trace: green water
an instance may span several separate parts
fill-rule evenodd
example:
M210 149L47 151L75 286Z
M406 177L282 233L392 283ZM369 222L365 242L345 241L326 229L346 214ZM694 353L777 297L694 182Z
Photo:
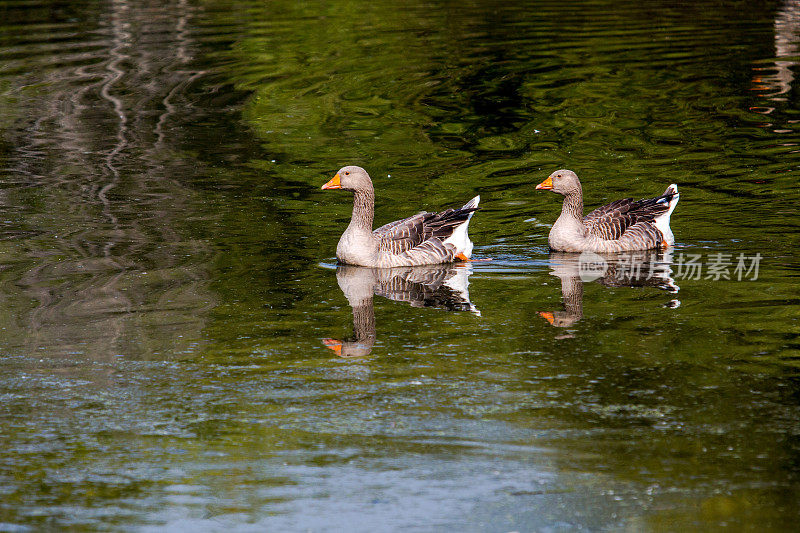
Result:
M800 518L800 252L800 147L800 5L795 2L420 2L147 1L60 2L0 0L0 530L357 531L793 530ZM377 190L376 223L483 198L469 229L479 261L468 266L378 272L335 268L335 245L351 214L348 193L318 190L344 164L361 164L371 173ZM533 188L558 167L574 169L582 179L587 209L624 196L653 197L675 182L682 194L671 223L678 244L670 253L610 258L606 276L582 282L575 258L548 254L547 234L560 209L560 197ZM692 257L703 271L686 272Z

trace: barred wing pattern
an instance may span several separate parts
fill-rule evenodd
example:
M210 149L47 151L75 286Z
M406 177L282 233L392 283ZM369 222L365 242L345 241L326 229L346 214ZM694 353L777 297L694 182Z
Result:
M380 241L379 251L397 255L405 254L415 256L426 261L445 262L452 260L456 252L452 246L445 245L444 241L453 234L454 229L468 220L470 214L478 208L465 206L464 208L450 209L437 213L429 213L425 212L397 221L392 222L376 229L373 233Z
M403 219L391 222L374 230L372 234L380 240L379 250L397 254L402 253L420 244L423 240L425 221L426 218L430 218L434 213L423 212Z
M608 241L608 251L622 251L647 249L659 247L664 239L662 232L651 222L645 221L640 221L628 227L620 238L612 241Z
M648 226L659 216L667 212L669 208L669 203L674 194L665 194L656 198L635 201L631 198L622 199L603 206L587 214L582 220L589 233L606 240L620 240L628 230L643 223Z

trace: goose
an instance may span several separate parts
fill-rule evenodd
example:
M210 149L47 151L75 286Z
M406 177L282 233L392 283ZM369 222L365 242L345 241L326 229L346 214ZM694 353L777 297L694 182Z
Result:
M539 190L551 190L564 196L562 211L549 233L548 243L552 250L567 252L620 252L670 247L675 244L674 237L669 225L670 217L679 199L677 184L671 184L662 195L655 198L635 201L631 198L621 199L601 207L583 217L583 200L581 184L576 174L572 170L562 169L554 172L535 188Z
M373 230L374 208L374 189L369 175L363 168L356 166L345 166L339 170L333 178L324 185L321 189L340 189L354 192L354 203L351 221L337 244L336 255L340 263L368 267L389 267L427 265L469 260L474 246L467 234L468 224L479 204L480 197L476 196L461 208L447 210L437 213L422 212L407 218L392 222Z

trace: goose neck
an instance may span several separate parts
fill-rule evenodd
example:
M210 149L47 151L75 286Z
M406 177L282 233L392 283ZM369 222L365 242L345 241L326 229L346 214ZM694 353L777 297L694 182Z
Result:
M374 215L374 191L371 189L367 190L359 190L355 191L352 217L351 222L351 226L361 229L372 230Z
M576 191L572 191L565 195L562 207L562 212L579 221L583 219L583 203L582 192L579 187Z

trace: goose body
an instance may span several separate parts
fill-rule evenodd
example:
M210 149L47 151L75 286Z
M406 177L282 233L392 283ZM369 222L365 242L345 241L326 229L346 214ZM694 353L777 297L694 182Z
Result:
M576 173L563 169L554 172L536 188L556 192L564 196L562 212L551 229L548 239L550 248L555 251L572 252L620 252L670 247L674 244L674 237L669 225L670 216L678 202L679 196L677 185L671 184L662 195L651 199L634 200L630 198L618 200L594 210L584 217L583 212L583 199L581 185Z
M373 230L374 210L374 189L369 175L363 168L355 166L345 166L321 189L342 189L354 192L353 214L350 223L338 242L336 256L340 263L370 267L390 267L438 264L470 259L473 247L467 233L469 222L481 199L478 195L460 208L434 213L423 212L385 225Z

